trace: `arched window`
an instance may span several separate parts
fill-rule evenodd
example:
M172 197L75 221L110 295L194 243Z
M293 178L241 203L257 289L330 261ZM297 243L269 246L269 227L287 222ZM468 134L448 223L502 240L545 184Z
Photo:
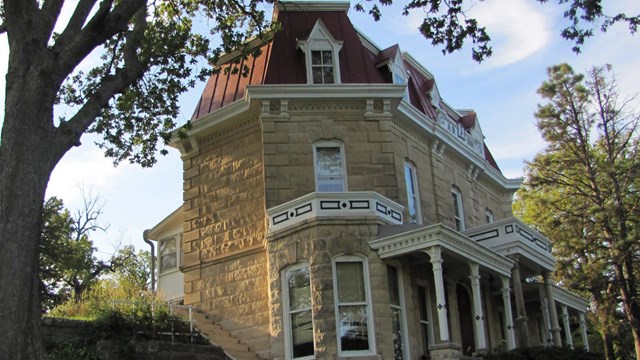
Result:
M452 197L454 209L454 217L456 229L458 231L464 231L465 229L463 202L462 196L459 189L453 185L452 190Z
M347 190L345 161L344 152L344 147L342 143L334 141L321 141L314 144L314 165L316 184L316 191L323 192L341 192Z
M409 218L410 223L415 224L421 224L422 222L420 204L418 189L418 182L416 170L412 163L405 161L405 167L404 165L405 175L405 179L407 195L407 200L408 206L407 206Z
M493 212L490 209L486 208L485 211L486 223L489 224L493 223L495 221L494 218Z
M286 359L314 359L314 352L311 289L310 286L310 275L308 263L300 263L292 266L283 271L282 279L284 326L286 353Z
M314 26L307 40L298 41L298 46L305 54L307 73L307 84L340 84L340 73L339 58L338 54L342 46L343 42L335 39L321 20L318 20Z
M343 356L371 355L375 354L375 345L369 280L367 260L359 256L338 256L333 261L333 271L337 337L338 343L338 355Z

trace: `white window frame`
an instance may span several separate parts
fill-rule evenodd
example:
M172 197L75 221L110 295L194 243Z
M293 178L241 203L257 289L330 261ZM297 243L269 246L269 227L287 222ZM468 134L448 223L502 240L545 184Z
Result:
M398 48L396 55L392 61L390 61L389 68L392 76L392 80L393 84L405 85L405 89L403 95L403 101L410 102L409 95L408 82L410 75L405 68L400 49Z
M456 186L453 186L451 190L454 203L454 221L457 231L465 231L464 211L463 204L464 204L461 192Z
M181 255L180 242L181 236L175 235L168 237L164 238L158 241L158 273L163 274L168 273L174 271L178 271L181 264L181 258L180 260ZM174 254L175 258L176 266L166 269L162 267L162 257ZM166 254L162 254L162 244L169 241L173 241L175 245L175 252L170 253Z
M304 262L287 267L283 272L282 270L282 302L284 326L285 342L285 355L286 359L292 359L301 360L314 359L315 355L315 341L314 344L314 354L312 355L295 358L293 356L293 337L291 319L291 314L298 312L309 310L312 310L312 306L308 308L291 311L289 299L290 299L289 293L288 274L293 271L305 268L307 268L311 277L309 266L308 262ZM315 334L315 320L312 312L312 329Z
M415 224L422 224L421 203L420 204L419 188L417 172L415 167L412 162L405 160L404 167L405 182L407 198L407 202L408 218L410 223ZM415 209L415 219L412 219L411 215L410 198L413 198ZM407 171L409 171L411 178L409 179L407 176ZM409 180L411 180L411 184L414 189L410 189Z
M356 255L341 255L334 258L332 262L332 268L334 291L334 301L336 325L336 332L338 355L342 357L365 356L376 354L375 332L374 328L369 277L368 262L365 257ZM341 306L365 306L367 317L367 332L368 336L369 350L361 350L343 351L341 347L340 328L340 312L339 310ZM366 298L364 302L350 303L342 303L339 301L337 271L337 263L342 263L344 262L358 262L362 263L365 294Z
M491 224L495 222L495 218L493 213L490 209L486 208L485 211L485 217L487 224Z
M422 319L421 309L419 307L418 312L421 335L421 339L424 339L423 326L426 326L427 330L427 344L422 343L423 349L426 348L427 353L422 355L426 355L430 354L430 345L434 345L435 341L433 323L433 318L431 308L431 290L428 283L422 279L417 281L416 291L418 294L418 307L422 306L419 299L419 294L421 287L424 292L423 295L425 299L425 313L426 319Z
M332 51L334 82L329 84L341 84L339 60L339 52L342 46L343 42L335 39L330 32L322 20L318 19L311 32L307 40L298 41L298 47L305 53L305 57L307 80L307 84L313 84L312 67L312 51ZM314 84L318 86L323 84Z
M400 314L400 328L402 340L402 358L407 360L411 358L410 354L410 350L408 340L408 333L406 313L406 304L405 300L404 289L403 274L402 269L399 265L393 264L386 264L388 269L390 267L396 270L397 281L399 298L398 297L399 304L395 305L390 303L390 307L393 309L399 310ZM391 289L388 290L391 292Z
M339 192L344 192L348 191L347 179L346 164L346 159L344 147L343 143L336 141L319 141L313 144L313 149L314 171L315 187L316 191L320 192L319 186L321 182L321 180L335 178L332 176L325 176L318 173L318 163L317 148L334 148L336 147L340 149L341 160L342 176L342 185L343 189Z

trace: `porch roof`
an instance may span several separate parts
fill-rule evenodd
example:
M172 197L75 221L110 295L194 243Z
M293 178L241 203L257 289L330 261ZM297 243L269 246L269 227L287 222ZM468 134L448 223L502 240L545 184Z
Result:
M426 226L406 225L389 225L381 228L379 237L369 241L369 245L378 252L381 259L388 258L420 252L427 252L431 247L439 246L444 250L478 264L499 274L510 277L514 262L510 259L486 248L468 237L442 224L435 224Z

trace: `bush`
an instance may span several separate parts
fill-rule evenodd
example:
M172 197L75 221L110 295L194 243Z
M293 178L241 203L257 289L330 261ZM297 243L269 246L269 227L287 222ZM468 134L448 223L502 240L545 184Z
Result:
M587 352L581 349L575 349L552 347L533 347L529 348L516 349L506 352L485 355L483 360L604 360L604 356L601 354L591 352Z

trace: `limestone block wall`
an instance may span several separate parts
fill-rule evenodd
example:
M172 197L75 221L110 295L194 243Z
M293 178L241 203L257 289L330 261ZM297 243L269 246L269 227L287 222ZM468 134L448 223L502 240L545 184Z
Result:
M357 254L365 256L368 261L376 347L376 351L380 359L393 359L391 317L386 269L386 265L368 245L367 240L376 236L378 224L375 220L341 219L343 220L317 220L280 232L268 238L270 302L271 309L272 359L277 360L284 359L285 343L283 325L282 290L282 272L288 267L303 261L308 262L311 276L312 308L314 327L315 359L337 359L337 348L336 325L333 288L332 259L340 254Z
M184 159L184 209L183 262L185 303L196 305L211 314L228 330L259 352L269 352L267 262L264 244L265 228L264 183L261 129L256 120L240 128L218 132L200 140L198 152L194 156Z

